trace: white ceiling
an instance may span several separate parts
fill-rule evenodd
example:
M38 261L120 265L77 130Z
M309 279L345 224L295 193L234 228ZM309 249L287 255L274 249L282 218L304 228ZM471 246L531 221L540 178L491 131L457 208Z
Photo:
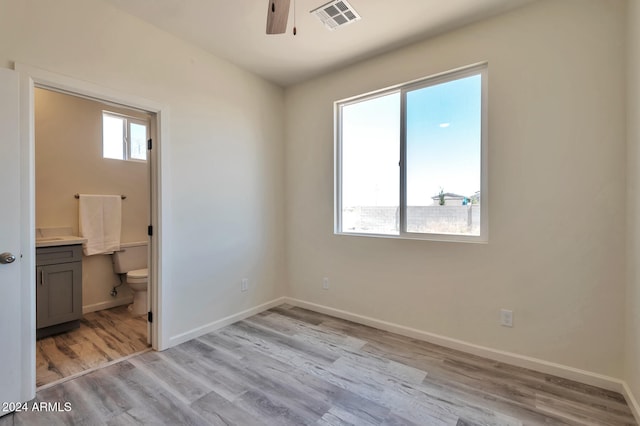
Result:
M266 18L270 0L105 0L119 8L216 55L282 86L287 86L401 46L504 12L536 0L347 0L361 16L362 20L331 31L327 30L309 11L325 4L329 0L291 0L288 34L266 35ZM294 1L296 6L297 36L292 36Z

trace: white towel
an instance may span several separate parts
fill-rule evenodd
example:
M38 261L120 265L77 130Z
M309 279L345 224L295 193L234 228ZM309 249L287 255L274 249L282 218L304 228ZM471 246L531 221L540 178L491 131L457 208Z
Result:
M121 221L121 196L101 195L92 195L80 194L79 201L79 230L80 236L87 239L83 246L83 251L86 256L111 252L120 250Z

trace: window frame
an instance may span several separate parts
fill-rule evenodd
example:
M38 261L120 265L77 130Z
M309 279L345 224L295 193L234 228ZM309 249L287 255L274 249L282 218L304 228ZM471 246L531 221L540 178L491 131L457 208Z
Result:
M407 239L450 242L488 243L489 220L488 215L489 194L488 187L488 63L484 62L426 77L416 80L334 102L334 234L339 235L399 239ZM481 75L481 83L480 178L481 201L480 206L480 235L447 234L439 233L419 233L407 231L407 162L406 113L407 93L428 87L476 75ZM400 158L399 171L400 175L399 224L399 231L398 235L355 232L342 231L342 171L343 167L342 118L343 107L381 97L393 93L400 93Z
M132 158L131 153L131 137L130 124L132 123L144 126L146 130L145 145L150 137L150 123L148 119L141 118L106 110L102 110L101 120L102 130L102 158L106 160L123 161L127 161L141 163L147 163L148 159L148 151L144 160L142 159ZM122 143L123 147L123 159L104 157L104 120L105 116L116 118L123 120L123 129L124 139Z

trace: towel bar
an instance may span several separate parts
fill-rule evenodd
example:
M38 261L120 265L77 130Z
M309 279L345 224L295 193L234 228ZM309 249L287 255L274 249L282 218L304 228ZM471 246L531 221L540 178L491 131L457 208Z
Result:
M76 193L75 195L74 193L74 197L77 199L81 198L80 197L80 194ZM123 200L127 198L127 196L125 195L121 195L121 199Z

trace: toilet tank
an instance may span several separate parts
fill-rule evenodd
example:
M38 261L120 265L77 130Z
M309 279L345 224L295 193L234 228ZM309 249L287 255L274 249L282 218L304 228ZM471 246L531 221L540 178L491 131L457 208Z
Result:
M147 240L142 242L122 243L120 251L117 251L112 254L112 258L114 273L123 274L133 270L148 268L147 260L148 262L148 244Z

